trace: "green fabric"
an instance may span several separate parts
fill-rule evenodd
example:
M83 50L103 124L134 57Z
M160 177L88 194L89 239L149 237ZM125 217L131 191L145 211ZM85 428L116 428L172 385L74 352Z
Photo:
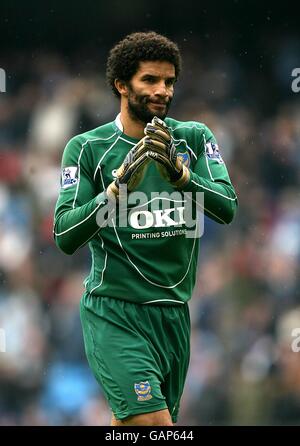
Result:
M117 419L123 419L138 414L152 412L168 408L174 422L176 422L181 397L188 367L190 352L189 342L190 334L190 322L188 304L177 306L142 305L105 297L99 298L93 297L86 293L81 300L81 316L86 352L91 369L102 388L110 406ZM145 382L149 391L142 393L135 390L135 384L140 385Z
M212 133L204 124L193 122L180 122L167 117L165 122L170 127L178 154L190 171L191 177L189 182L182 191L177 191L166 181L162 178L154 162L150 163L145 176L138 189L146 194L149 202L147 206L158 205L157 210L138 208L139 214L132 214L134 204L129 204L126 217L130 223L125 227L121 227L119 218L113 213L110 218L111 225L99 228L96 216L105 211L108 203L105 190L114 178L113 173L122 163L129 150L136 144L137 140L126 135L112 122L72 138L65 148L62 161L62 168L70 168L76 177L72 185L65 179L66 186L61 188L55 211L54 237L57 245L64 253L71 254L88 242L92 255L92 265L90 274L85 282L87 292L94 296L104 296L139 303L150 303L154 301L163 305L173 305L185 303L191 298L196 278L197 262L200 239L186 237L185 232L187 228L175 199L154 198L150 193L176 192L182 200L183 192L190 192L196 202L196 192L204 192L204 205L206 215L221 223L230 223L237 209L237 199L224 162L220 157L209 156L205 148L208 143L217 143ZM195 217L196 205L193 201L193 214Z

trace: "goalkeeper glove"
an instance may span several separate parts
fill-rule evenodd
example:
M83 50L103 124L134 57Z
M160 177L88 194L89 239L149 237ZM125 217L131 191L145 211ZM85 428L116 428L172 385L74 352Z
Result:
M155 116L150 123L147 124L144 131L146 135L145 145L148 150L148 155L150 158L158 163L158 168L162 176L174 186L180 189L189 181L190 175L188 168L185 166L177 156L176 149L172 136L166 124L160 119Z
M124 160L122 164L118 169L116 174L116 178L107 188L107 195L112 198L118 198L119 194L119 186L123 184L127 186L128 193L136 188L139 185L143 178L148 164L151 160L148 155L147 149L145 143L146 136L144 137L129 151Z

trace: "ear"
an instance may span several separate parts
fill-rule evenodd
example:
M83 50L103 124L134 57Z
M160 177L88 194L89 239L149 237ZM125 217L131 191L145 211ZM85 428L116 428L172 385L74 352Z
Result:
M125 81L123 81L119 79L115 79L114 84L116 88L122 97L123 96L128 96L128 88Z

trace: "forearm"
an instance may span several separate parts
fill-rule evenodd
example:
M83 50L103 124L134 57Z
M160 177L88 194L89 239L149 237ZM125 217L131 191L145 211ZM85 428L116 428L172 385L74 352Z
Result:
M204 193L204 214L219 223L228 224L233 220L238 204L236 194L234 188L231 183L218 180L213 181L202 177L194 172L190 171L190 178L186 185L180 189L184 192L192 192L194 201L197 201L196 193L200 192Z
M106 194L103 192L84 205L64 211L57 212L55 216L54 237L56 244L65 254L72 254L79 248L84 245L101 229L101 224L99 227L99 220L97 223L97 213L105 206L107 207L108 200Z

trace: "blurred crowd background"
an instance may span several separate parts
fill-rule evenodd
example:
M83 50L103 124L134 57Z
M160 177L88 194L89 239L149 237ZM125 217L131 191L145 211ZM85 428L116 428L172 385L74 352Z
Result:
M7 77L6 93L0 93L0 327L6 333L6 352L0 352L0 425L109 425L110 413L102 394L88 367L84 352L78 306L83 290L83 281L90 269L90 256L86 247L70 257L58 251L52 239L53 211L59 190L61 154L67 141L75 135L114 119L118 111L118 103L105 83L105 63L109 48L128 32L153 29L174 39L182 49L184 66L170 113L175 119L205 122L215 134L239 197L239 213L231 225L223 227L206 218L204 235L200 242L198 281L190 305L192 317L192 356L178 425L300 425L300 354L293 330L300 327L300 94L292 91L292 70L300 65L300 38L294 10L255 2L228 1L222 6L185 6L175 1L149 5L134 0L130 7L125 3L114 1L96 6L88 0L83 10L54 2L43 3L27 2L26 12L7 4L1 14L1 68L5 68Z

